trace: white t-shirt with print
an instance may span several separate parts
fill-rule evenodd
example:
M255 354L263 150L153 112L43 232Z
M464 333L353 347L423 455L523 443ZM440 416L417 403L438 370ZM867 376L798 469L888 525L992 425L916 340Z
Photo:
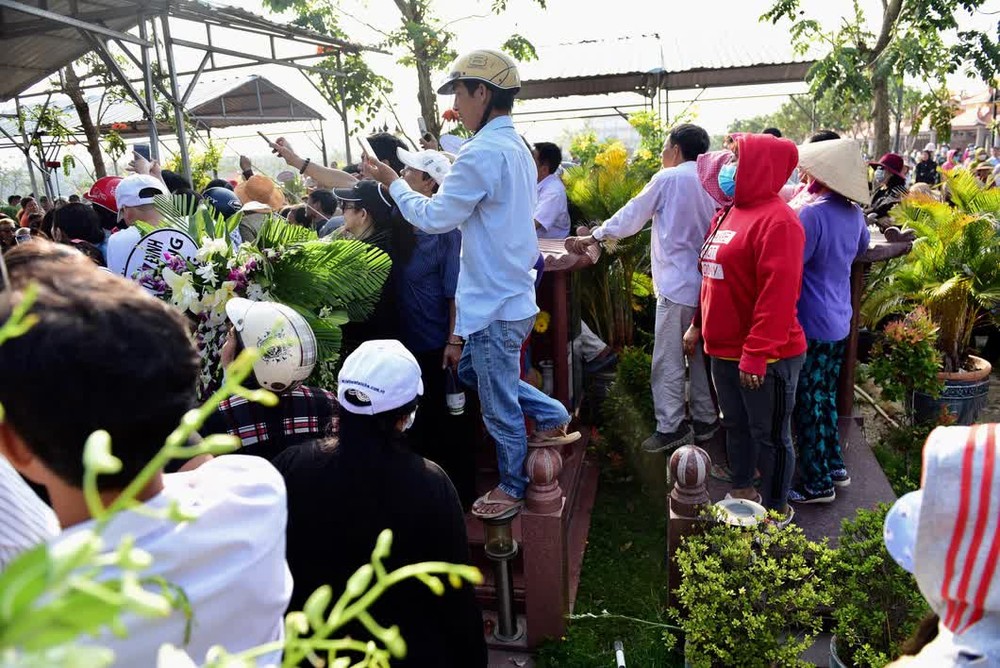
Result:
M117 275L124 275L128 259L132 251L143 237L136 227L129 227L113 234L108 238L106 256L106 263L109 271Z

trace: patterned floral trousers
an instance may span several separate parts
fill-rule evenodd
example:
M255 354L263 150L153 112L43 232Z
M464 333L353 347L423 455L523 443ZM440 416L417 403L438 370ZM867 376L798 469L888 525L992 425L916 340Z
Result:
M809 340L807 356L800 372L793 418L798 450L799 481L815 493L833 488L830 472L844 466L839 440L838 417L836 402L838 380L846 347L846 339L833 342L829 341Z

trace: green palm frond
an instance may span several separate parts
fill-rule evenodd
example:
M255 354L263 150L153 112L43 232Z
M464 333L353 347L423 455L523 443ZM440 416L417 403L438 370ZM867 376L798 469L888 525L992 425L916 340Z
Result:
M983 189L971 171L964 169L957 169L951 171L946 178L946 184L950 199L960 208L964 210L972 210L973 203L980 191Z
M347 311L352 321L364 320L371 312L391 271L391 260L385 253L375 247L360 241L339 239L310 241L300 244L274 263L272 279L274 286L271 291L279 301L296 303L309 310L316 311L324 307Z
M862 312L867 322L872 324L888 314L907 311L918 305L925 306L939 329L938 346L942 353L945 370L960 368L961 358L968 346L973 326L984 319L1000 302L1000 190L985 188L968 170L955 170L948 174L946 184L951 203L941 202L919 195L906 197L891 213L896 224L913 229L919 235L910 254L898 264L894 264L890 275L872 287L865 297Z
M348 314L344 311L337 311L323 317L317 316L315 313L301 307L291 306L301 314L310 326L316 338L317 344L317 359L326 362L335 361L341 348L342 342L341 326L349 321Z
M308 228L290 223L278 216L272 215L267 218L261 228L255 243L259 249L285 247L304 242L317 240L318 236L316 232Z
M174 228L184 232L198 243L204 237L216 238L217 227L216 222L207 208L203 206L199 208L199 203L192 197L180 195L161 195L154 198L154 205L160 215L160 227ZM226 228L222 224L218 229L220 233Z

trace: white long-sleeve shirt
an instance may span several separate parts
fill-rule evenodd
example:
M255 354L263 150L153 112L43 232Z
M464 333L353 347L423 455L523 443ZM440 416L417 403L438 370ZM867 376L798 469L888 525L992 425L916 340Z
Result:
M700 294L701 278L698 267L698 257L717 207L715 202L702 187L697 175L695 161L687 161L677 166L664 169L657 173L640 193L594 231L593 236L598 240L624 238L635 234L643 228L648 220L653 219L651 241L652 275L657 296L691 307L697 306Z
M411 224L427 233L440 234L458 228L462 230L462 246L456 298L456 335L467 336L484 329L494 320L515 321L525 319L537 314L532 269L539 255L538 244L533 222L536 199L537 169L531 154L515 130L510 116L500 116L490 121L472 138L463 144L456 160L436 194L430 198L415 192L400 178L391 185L390 192L404 218Z
M539 238L548 239L562 239L568 236L571 224L566 191L564 184L558 174L550 174L537 184L538 201L535 208L534 219L542 227L536 231Z

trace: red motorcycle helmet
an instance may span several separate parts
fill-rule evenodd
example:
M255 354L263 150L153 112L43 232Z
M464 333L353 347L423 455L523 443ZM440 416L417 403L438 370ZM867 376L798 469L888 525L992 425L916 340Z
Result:
M122 178L117 176L106 176L97 180L91 188L83 197L94 204L98 205L111 212L117 215L118 209L115 194L118 185Z

